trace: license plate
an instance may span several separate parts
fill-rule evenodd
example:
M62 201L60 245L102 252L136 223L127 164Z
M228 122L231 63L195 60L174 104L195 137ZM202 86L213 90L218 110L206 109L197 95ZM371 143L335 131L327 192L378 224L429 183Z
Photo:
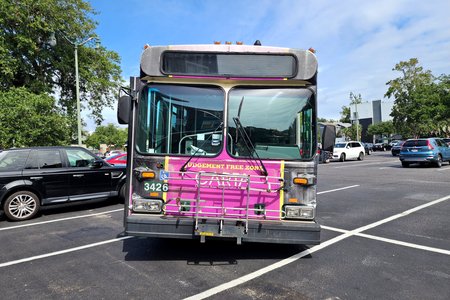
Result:
M160 182L149 181L144 183L144 191L149 192L167 192L169 189L169 184Z
M411 149L411 152L418 152L418 149Z

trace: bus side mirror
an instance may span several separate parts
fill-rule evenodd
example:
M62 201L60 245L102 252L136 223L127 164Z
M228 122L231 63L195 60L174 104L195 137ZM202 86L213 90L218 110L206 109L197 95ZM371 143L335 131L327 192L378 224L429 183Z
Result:
M128 124L129 122L130 113L131 109L131 97L125 95L120 97L118 101L118 105L117 116L119 124Z

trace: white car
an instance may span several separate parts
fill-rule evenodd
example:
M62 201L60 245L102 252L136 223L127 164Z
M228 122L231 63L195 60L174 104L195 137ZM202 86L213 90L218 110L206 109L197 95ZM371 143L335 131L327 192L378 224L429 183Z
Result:
M363 160L365 155L365 151L364 147L360 142L356 141L349 141L347 142L343 142L335 144L333 152L333 159L335 160L339 159L338 160L342 162L349 159L354 159Z

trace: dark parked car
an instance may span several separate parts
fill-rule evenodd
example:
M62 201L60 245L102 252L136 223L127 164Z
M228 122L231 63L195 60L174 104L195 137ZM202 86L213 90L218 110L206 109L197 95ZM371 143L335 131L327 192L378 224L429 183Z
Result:
M444 140L439 138L424 138L422 139L410 139L405 142L402 147L400 153L400 157L399 157L403 167L407 167L413 163L432 163L437 167L441 167L444 161L450 161L450 146L446 144Z
M396 143L392 145L391 152L393 156L396 156L400 154L400 152L401 148L405 141L397 141Z
M390 150L391 148L391 146L387 143L381 142L379 143L375 143L373 146L373 151L383 151Z
M364 147L365 151L365 154L370 155L373 151L373 144L371 143L362 143Z
M124 194L125 168L114 167L94 155L89 151L80 147L39 147L35 148L25 148L6 150L0 153L0 203L7 218L14 221L26 220L36 216L41 206L76 201L96 199L105 199Z

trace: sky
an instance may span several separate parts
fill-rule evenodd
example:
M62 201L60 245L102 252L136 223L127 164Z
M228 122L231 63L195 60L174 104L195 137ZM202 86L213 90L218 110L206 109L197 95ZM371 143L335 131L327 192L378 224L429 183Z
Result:
M318 117L338 120L343 106L350 106L349 92L361 95L363 102L373 100L394 101L383 97L387 90L387 82L402 75L392 70L399 61L407 61L411 58L418 58L420 65L435 75L450 74L450 0L411 1L401 0L374 1L348 0L143 0L90 0L91 6L99 13L92 18L99 23L95 33L100 37L102 45L120 55L123 79L128 82L130 76L138 76L140 57L145 43L153 46L191 44L211 44L215 41L241 41L245 44L252 44L259 39L263 45L305 49L314 48L319 62L318 87ZM117 124L115 109L105 109L103 113L105 118L104 125L110 123ZM95 124L84 116L89 131L95 129Z

